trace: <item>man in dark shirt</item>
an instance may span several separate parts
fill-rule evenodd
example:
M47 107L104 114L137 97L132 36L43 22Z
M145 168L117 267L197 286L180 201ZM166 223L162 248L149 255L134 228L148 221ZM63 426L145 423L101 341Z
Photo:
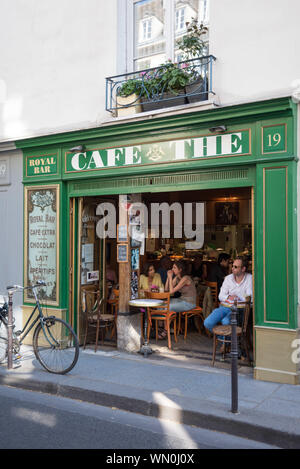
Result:
M159 273L161 277L162 282L165 286L165 284L167 280L167 274L168 270L172 269L173 263L170 258L169 256L163 256L160 260L159 265L157 271L157 273Z
M221 253L218 257L218 262L216 263L211 264L209 267L207 280L211 282L217 282L218 290L219 292L220 290L224 280L225 276L228 275L228 269L230 257L227 253Z

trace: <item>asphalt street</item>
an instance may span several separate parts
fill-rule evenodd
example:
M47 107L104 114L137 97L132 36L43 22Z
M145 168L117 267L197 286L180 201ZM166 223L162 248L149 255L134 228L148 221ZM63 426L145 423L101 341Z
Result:
M1 412L0 417L0 449L7 449L157 449L212 449L216 448L233 449L265 449L274 447L234 436L180 424L161 419L136 414L115 409L36 392L20 390L0 385Z

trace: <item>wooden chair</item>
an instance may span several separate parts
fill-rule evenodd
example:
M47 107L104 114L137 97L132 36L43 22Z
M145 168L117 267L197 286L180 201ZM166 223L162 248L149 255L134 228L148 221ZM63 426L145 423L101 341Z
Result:
M184 338L185 340L187 335L187 331L188 319L191 317L199 317L202 325L204 322L204 318L202 309L199 304L200 300L199 296L197 296L196 305L194 309L187 311L179 313L178 324L178 329L177 333L179 334L181 331L181 317L184 317L185 321L185 327ZM199 327L197 332L201 333L201 327Z
M205 285L209 287L210 287L213 300L214 303L214 307L217 308L219 303L218 298L218 289L217 282L215 282L205 281Z
M224 346L223 359L226 353L226 349L231 343L231 337L232 329L231 325L218 325L213 328L213 349L212 366L214 366L217 344L221 342ZM247 331L250 313L251 307L251 298L247 296L245 304L243 317L242 326L237 326L237 338L240 343L240 347L243 343L246 353L248 362L250 363L250 359L248 346L247 335Z
M104 306L104 300L100 296L100 291L93 291L86 289L82 289L82 310L84 315L85 325L84 350L86 347L87 337L90 328L96 329L95 352L97 351L99 335L101 329L102 335L102 344L104 341L104 337L106 332L108 328L115 328L115 316L112 314L103 314L102 310Z
M171 342L170 326L173 320L174 334L174 338L177 343L176 324L176 317L177 313L173 311L170 311L170 293L166 292L163 293L147 292L146 298L163 300L165 302L157 308L152 308L148 307L147 310L149 324L148 331L148 342L150 335L150 331L153 321L155 321L156 331L156 342L158 337L158 321L164 320L165 322L167 331L168 347L170 350L172 347Z

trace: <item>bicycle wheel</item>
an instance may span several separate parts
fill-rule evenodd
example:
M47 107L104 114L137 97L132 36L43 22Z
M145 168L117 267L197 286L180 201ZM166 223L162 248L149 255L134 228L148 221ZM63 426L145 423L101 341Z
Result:
M71 326L67 324L64 320L55 317L43 318L43 323L40 322L35 329L33 339L33 345L35 356L43 367L49 372L59 374L67 374L76 365L79 354L79 345L77 337Z
M0 363L7 357L8 343L8 331L7 326L1 319L0 322Z

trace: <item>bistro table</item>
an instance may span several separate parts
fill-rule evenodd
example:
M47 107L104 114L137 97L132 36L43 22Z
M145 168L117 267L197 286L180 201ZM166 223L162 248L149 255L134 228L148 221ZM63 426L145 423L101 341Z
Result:
M143 308L147 308L149 307L153 308L161 306L163 304L163 300L153 299L135 299L129 301L128 304L133 307ZM147 337L149 324L148 323L148 317L147 312L144 319L144 343L141 347L139 353L143 354L145 358L146 357L153 352L150 346L149 346Z

